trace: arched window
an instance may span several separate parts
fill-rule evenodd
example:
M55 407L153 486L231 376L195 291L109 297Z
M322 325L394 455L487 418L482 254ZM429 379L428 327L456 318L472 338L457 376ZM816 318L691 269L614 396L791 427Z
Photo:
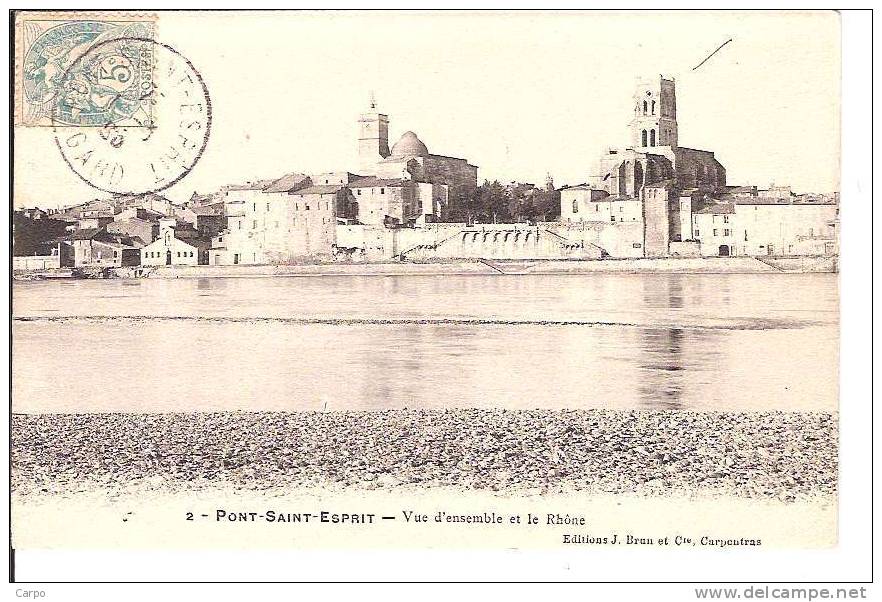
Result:
M650 146L655 146L656 144L656 132L653 128L650 132Z
M643 129L645 130L642 130L642 139L641 137L642 142L641 146L645 147L646 145L647 147L647 130Z
M656 101L653 100L651 103L651 111L652 115L655 115L656 109Z
M648 106L647 101L643 101L643 114L646 115L648 111Z
M572 212L574 213L578 213L578 200L574 199L572 202Z

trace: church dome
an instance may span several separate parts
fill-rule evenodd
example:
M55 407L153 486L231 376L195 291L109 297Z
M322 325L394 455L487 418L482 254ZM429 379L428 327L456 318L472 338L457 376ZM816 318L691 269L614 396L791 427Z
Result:
M425 156L430 153L423 142L419 140L415 133L411 131L407 131L401 137L393 146L391 150L391 155L397 158L406 157Z

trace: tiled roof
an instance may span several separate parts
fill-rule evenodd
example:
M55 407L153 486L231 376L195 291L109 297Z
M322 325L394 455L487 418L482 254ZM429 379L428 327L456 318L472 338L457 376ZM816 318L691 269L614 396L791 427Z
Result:
M113 204L123 203L127 205L132 204L136 204L151 200L156 200L162 202L172 202L166 197L156 193L147 193L134 195L128 194L122 194L114 195L110 201L104 201Z
M317 185L289 192L292 195L304 195L327 194L331 194L335 193L345 186L342 184L337 184L333 185Z
M81 211L97 211L96 215L82 215L77 219L84 220L105 218L113 218L114 214L113 211L86 210L85 210Z
M255 182L249 182L242 184L232 184L224 186L223 190L227 191L248 190L263 190L272 184L276 180L259 180Z
M70 238L73 240L89 240L94 238L104 231L98 228L89 228L87 229L83 229L77 230L73 232Z
M274 181L267 187L262 190L267 193L276 192L287 192L293 189L297 185L301 183L305 180L310 179L307 175L299 173L290 173Z
M705 206L695 211L698 214L731 214L735 213L734 203L714 203Z
M406 185L406 184L411 181L403 179L380 178L372 176L352 181L348 186L352 188L381 187L398 187Z
M127 247L135 246L134 242L130 237L123 235L109 233L102 229L91 228L91 229L78 230L72 233L67 240L91 240L105 244L116 246Z
M223 203L217 203L213 204L192 207L191 209L195 215L207 215L222 216L224 213L224 207Z
M111 222L111 225L116 224L129 224L138 223L146 225L149 225L153 223L151 221L136 217L132 217L123 219L118 218Z

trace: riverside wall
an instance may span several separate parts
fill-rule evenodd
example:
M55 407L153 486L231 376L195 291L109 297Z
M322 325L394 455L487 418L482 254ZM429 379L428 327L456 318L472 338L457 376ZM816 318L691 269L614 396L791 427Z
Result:
M838 258L833 257L760 259L749 257L682 257L678 258L645 258L589 260L498 260L354 263L323 263L290 265L184 266L134 267L113 269L107 276L123 278L182 278L312 276L468 275L543 274L632 273L800 273L819 272L834 273L838 271Z

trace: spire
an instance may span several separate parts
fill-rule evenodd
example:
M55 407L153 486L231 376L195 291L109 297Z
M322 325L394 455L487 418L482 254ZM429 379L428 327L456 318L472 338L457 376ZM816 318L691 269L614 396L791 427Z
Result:
M371 90L370 93L370 106L371 110L376 109L376 102L375 95L373 90Z

